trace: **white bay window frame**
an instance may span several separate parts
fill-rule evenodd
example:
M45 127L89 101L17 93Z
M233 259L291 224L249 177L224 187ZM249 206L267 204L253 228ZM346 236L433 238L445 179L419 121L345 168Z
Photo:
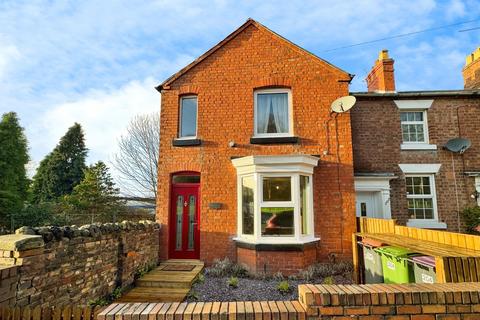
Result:
M289 155L285 156L249 156L231 160L237 171L237 236L234 240L257 244L296 244L305 243L317 240L314 236L313 188L313 168L317 165L319 158L308 155ZM294 210L294 235L261 236L261 207L292 207ZM269 177L290 177L291 181L291 201L263 201L263 179ZM254 230L253 235L243 234L242 187L242 178L252 176L254 180ZM307 214L307 232L302 235L301 206L300 176L308 176L308 182L307 192L308 196L306 212Z

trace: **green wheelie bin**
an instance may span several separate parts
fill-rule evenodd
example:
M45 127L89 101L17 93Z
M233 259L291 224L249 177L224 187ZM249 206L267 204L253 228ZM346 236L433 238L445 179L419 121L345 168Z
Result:
M391 246L387 246L374 249L381 255L384 280L384 283L391 283L395 284L410 283L414 282L414 277L412 268L409 267L409 257L415 254L415 253L407 249L399 247Z

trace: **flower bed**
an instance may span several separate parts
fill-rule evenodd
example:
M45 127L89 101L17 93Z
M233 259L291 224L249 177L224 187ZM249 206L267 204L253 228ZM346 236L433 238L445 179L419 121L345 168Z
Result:
M295 276L285 277L279 274L269 277L264 277L260 275L251 275L240 265L231 262L227 259L218 261L211 267L205 269L204 273L200 275L186 299L187 302L204 301L250 301L273 300L294 300L298 299L298 285L307 283L344 284L352 284L352 264L342 262L334 264L328 263L313 265Z

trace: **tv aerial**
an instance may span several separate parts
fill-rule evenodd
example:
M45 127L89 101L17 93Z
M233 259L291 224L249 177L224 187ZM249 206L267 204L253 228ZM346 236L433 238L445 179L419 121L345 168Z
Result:
M461 138L454 138L452 139L451 139L445 144L444 149L445 149L454 153L458 153L461 154L465 152L471 145L471 141L469 139Z
M351 109L354 105L357 99L353 96L345 96L337 99L331 104L331 112L334 113L343 113Z

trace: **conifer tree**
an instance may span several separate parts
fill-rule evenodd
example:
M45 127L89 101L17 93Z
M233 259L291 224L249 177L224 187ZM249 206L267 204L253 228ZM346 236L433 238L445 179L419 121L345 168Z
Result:
M27 178L25 166L29 160L27 149L27 140L16 113L10 112L2 115L0 123L0 218L3 225L11 226L14 216L22 210L27 197L28 186L29 182Z
M42 160L36 174L33 179L32 190L32 195L33 201L37 203L41 202L54 201L64 195L70 194L75 186L79 184L83 177L86 166L85 162L88 150L85 145L84 133L79 123L75 123L60 140L59 144L55 147L53 151Z
M113 221L118 213L122 208L125 202L119 199L119 190L115 185L107 167L105 163L100 161L85 170L85 175L82 181L76 186L71 194L64 197L64 202L67 212L70 212L75 222L81 223L105 221Z

